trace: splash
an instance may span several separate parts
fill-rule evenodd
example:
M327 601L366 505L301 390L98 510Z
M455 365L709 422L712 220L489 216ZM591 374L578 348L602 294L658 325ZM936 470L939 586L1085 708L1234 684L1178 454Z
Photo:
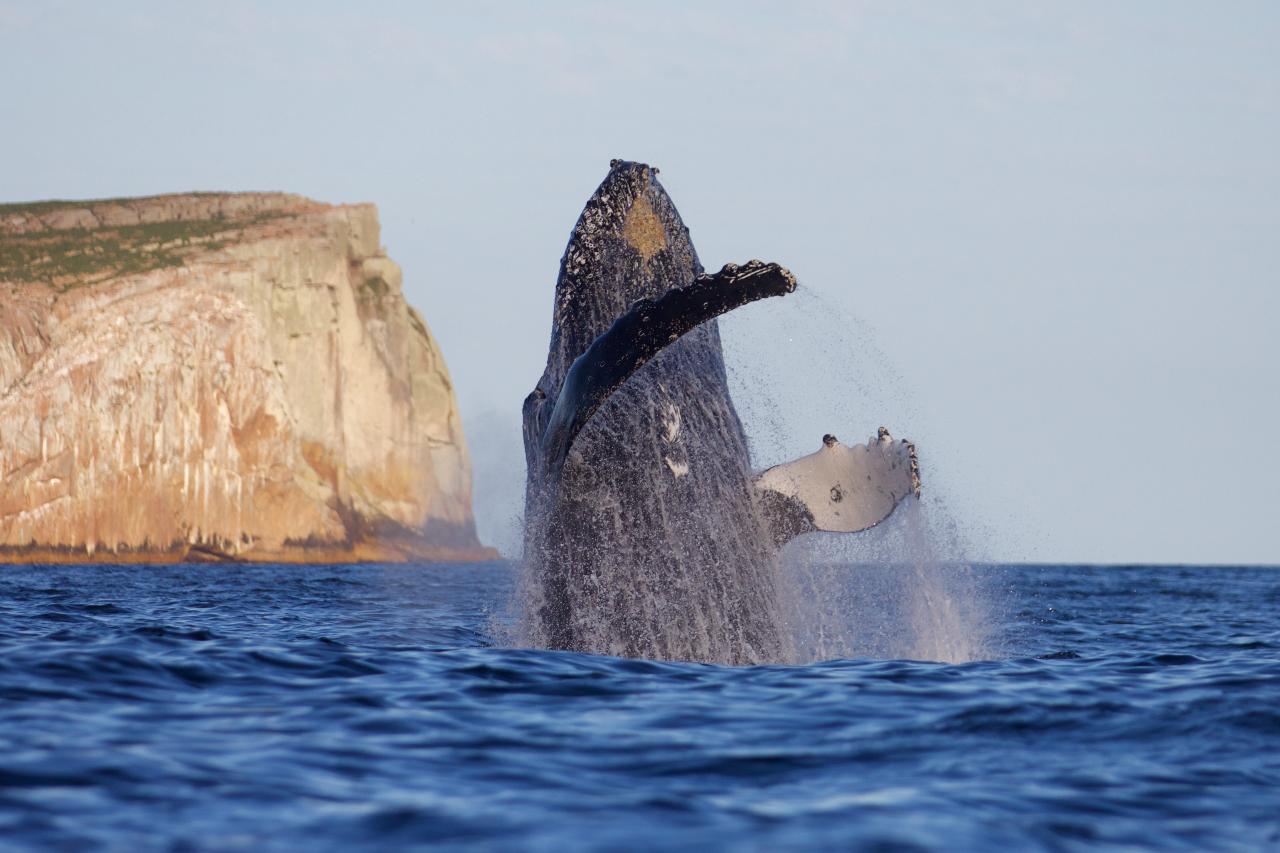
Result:
M948 565L941 559L921 508L914 502L906 508L904 521L906 548L910 566L908 603L911 649L909 658L959 663L990 658L989 635L991 622L983 590L976 585L972 567L967 564Z
M967 562L944 557L945 527L930 524L934 508L912 500L905 502L888 522L860 537L814 535L796 541L785 550L779 563L780 598L793 645L792 662L801 663L831 659L864 658L907 659L960 663L996 657L991 628L994 623L989 582Z
M825 431L872 430L881 423L898 424L915 439L924 465L925 493L921 500L907 499L883 525L856 535L809 534L792 542L781 554L778 568L779 604L790 641L788 656L795 663L842 658L898 658L958 663L992 658L999 652L992 634L995 594L965 555L972 549L967 526L950 504L945 483L930 464L925 424L889 359L876 344L873 330L809 288L801 288L792 302L768 312L747 310L724 323L732 392L750 436L753 461L759 469L793 456ZM815 363L838 368L814 371Z

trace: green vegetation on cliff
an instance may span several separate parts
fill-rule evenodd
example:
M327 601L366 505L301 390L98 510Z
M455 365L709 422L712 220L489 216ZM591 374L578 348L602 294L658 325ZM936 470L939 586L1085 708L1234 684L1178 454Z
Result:
M75 200L59 199L23 202L0 203L0 217L8 215L25 215L38 216L59 210L92 207L98 205L121 204L135 204L175 197L175 193L162 195ZM209 198L226 194L206 191L182 193L183 197L198 198Z
M47 284L60 290L120 275L135 274L181 265L185 256L195 249L214 250L235 239L245 228L282 216L282 212L268 211L243 219L217 218L167 221L129 225L42 231L24 234L0 233L0 281ZM39 202L27 205L0 205L0 213L40 213L66 206L81 206L85 203Z

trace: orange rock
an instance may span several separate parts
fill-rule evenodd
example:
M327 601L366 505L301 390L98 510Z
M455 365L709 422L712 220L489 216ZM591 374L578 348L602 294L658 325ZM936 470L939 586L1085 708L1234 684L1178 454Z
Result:
M469 460L454 395L442 355L423 320L402 298L400 269L380 249L377 211L373 205L329 206L290 194L250 193L181 195L107 201L0 205L0 561L222 558L299 561L492 558L474 535Z

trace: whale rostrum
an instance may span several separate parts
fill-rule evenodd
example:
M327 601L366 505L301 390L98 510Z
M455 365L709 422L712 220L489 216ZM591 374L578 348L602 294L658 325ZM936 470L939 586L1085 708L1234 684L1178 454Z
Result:
M716 317L751 302L794 292L796 277L778 264L753 261L704 274L685 227L651 166L617 159L582 211L560 265L546 369L523 407L526 463L524 639L531 644L584 652L739 664L785 661L789 643L778 603L778 551L789 539L813 531L853 533L881 523L905 497L921 493L915 446L892 438L884 428L865 445L845 446L828 434L817 452L758 474L752 470L745 434L730 396Z

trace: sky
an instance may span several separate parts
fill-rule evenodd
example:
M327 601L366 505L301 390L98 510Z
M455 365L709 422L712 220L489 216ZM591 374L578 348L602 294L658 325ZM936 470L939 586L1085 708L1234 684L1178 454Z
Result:
M196 190L286 190L330 202L376 202L388 253L404 267L406 298L423 312L452 370L476 471L477 515L482 536L506 548L514 542L523 478L519 407L544 367L558 260L579 211L616 156L657 165L707 268L758 257L786 264L802 282L797 294L736 312L722 321L727 360L759 465L815 450L824 431L861 441L883 423L918 442L928 501L964 529L978 558L1048 562L1280 563L1280 51L1280 5L1268 2L680 3L84 3L0 1L0 201L102 197Z

